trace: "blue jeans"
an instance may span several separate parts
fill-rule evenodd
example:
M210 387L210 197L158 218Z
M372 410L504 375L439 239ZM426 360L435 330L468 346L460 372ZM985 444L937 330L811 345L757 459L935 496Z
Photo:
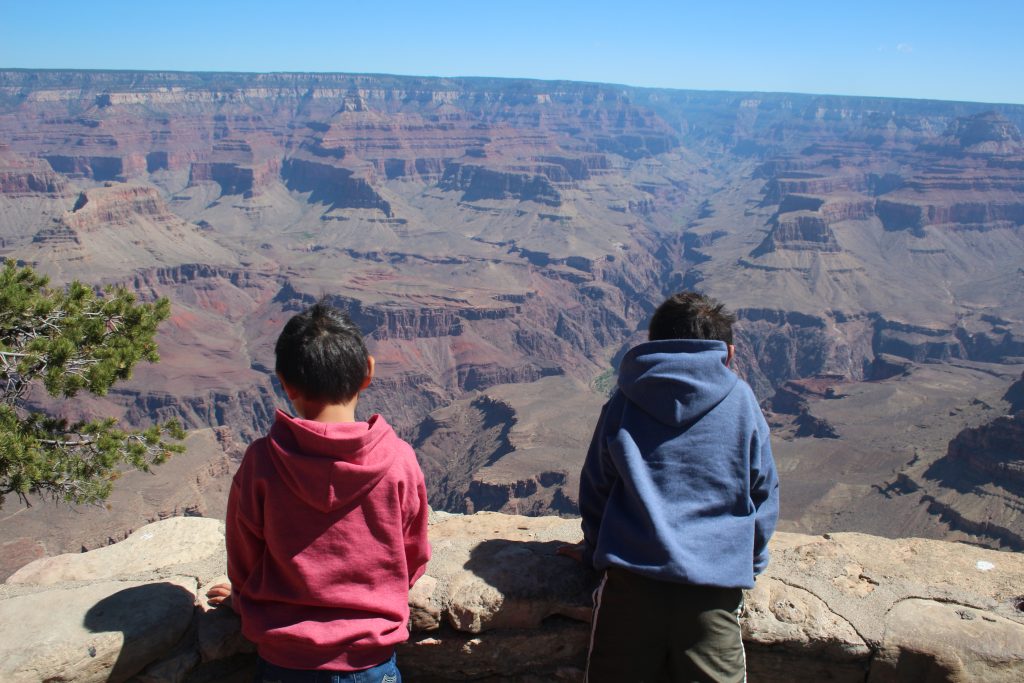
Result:
M278 667L258 657L255 683L401 683L402 679L396 664L396 655L392 654L390 659L379 665L359 671L300 670Z

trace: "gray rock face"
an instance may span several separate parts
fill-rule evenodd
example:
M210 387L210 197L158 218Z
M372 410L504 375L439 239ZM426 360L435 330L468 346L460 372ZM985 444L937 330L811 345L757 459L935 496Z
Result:
M754 589L746 594L743 629L751 676L758 680L792 680L795 665L808 680L863 681L872 650L850 623L831 610L827 603L807 590L789 585L776 578L765 577L758 580Z
M471 636L449 629L433 633L413 633L411 640L399 648L399 662L403 675L412 681L434 683L453 681L513 681L520 683L559 680L582 681L590 630L588 624L566 620L554 620L541 629L512 629L491 631Z
M821 537L780 533L772 540L770 569L745 596L744 633L751 681L1015 681L1024 679L1024 613L1021 609L1024 555L921 539L884 539L849 532ZM240 636L240 620L226 608L211 609L203 597L208 586L225 579L222 526L208 519L170 519L144 527L122 544L86 554L46 558L23 568L17 581L0 585L0 681L134 681L138 683L195 683L252 680L253 647ZM513 683L582 680L589 635L590 590L597 577L555 551L560 545L580 540L579 520L482 513L466 516L434 513L430 530L435 557L409 596L413 634L399 649L400 664L408 679L428 683L468 680Z
M967 545L920 539L886 539L849 532L818 537L778 532L772 542L772 560L766 575L747 596L745 632L751 675L759 680L814 680L824 678L855 681L925 680L944 681L990 680L990 673L1017 678L1024 676L1024 614L1019 607L1020 586L1024 573L1024 555L983 549ZM978 615L975 629L991 631L993 640L984 646L976 642L972 632L948 620L946 612ZM928 617L918 603L943 607L941 614Z
M817 537L778 532L771 545L772 559L767 575L808 591L823 600L835 614L844 619L870 644L876 645L884 640L887 617L898 603L910 597L925 598L986 612L1024 623L1024 614L1018 607L1024 575L1024 555L985 549L969 545L922 539L887 539L856 533L840 533Z
M578 519L518 516L487 512L464 516L436 512L431 525L433 556L425 575L413 589L410 599L414 635L399 651L402 669L413 680L472 680L498 675L515 678L541 672L552 675L558 670L572 679L580 679L589 639L590 595L595 580L571 559L555 555L556 548L582 538Z
M428 614L439 613L438 625L444 623L459 631L471 633L501 629L536 629L549 617L557 615L584 621L589 619L591 583L572 560L555 554L557 547L581 539L578 520L553 517L532 518L485 512L468 516L436 513L430 533L434 556L427 570L427 585L434 585L428 602ZM432 618L417 609L413 619L426 623Z
M996 683L1019 681L1024 673L1024 655L1021 650L1024 639L1024 624L982 611L930 600L912 598L900 602L890 611L885 625L886 629L879 653L872 665L869 683L884 683L909 680L932 681L962 681L975 680Z
M146 582L103 581L75 587L60 587L0 601L0 681L124 681L172 647L187 630L192 620L197 587L194 578L179 577L170 581Z
M124 681L135 676L140 683L163 683L189 680L203 666L203 655L211 652L218 657L232 656L230 643L242 643L237 618L225 612L207 616L199 587L208 585L224 572L225 560L223 521L198 518L171 518L142 527L123 542L86 553L61 555L39 559L21 569L0 587L0 681ZM219 622L233 619L233 623L225 629Z

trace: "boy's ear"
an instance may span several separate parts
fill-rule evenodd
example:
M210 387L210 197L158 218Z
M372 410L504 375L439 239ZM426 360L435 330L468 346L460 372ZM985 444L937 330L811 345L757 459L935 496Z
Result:
M293 400L300 394L290 386L285 381L279 372L275 373L277 378L285 392L289 400Z
M371 355L367 355L367 373L360 388L360 391L364 390L371 384L375 369L375 358Z
M727 358L724 364L728 367L730 367L735 353L735 348L733 344L726 345L728 349Z

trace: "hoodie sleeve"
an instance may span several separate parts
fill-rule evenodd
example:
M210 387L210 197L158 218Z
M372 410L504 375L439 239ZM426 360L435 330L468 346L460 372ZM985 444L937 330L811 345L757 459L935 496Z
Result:
M765 571L769 561L768 542L774 532L779 512L779 483L771 449L769 431L762 418L761 428L756 431L751 446L751 496L755 509L755 517L753 571L755 576Z
M579 504L584 541L584 562L592 567L594 554L606 505L612 488L618 476L607 449L606 421L609 409L610 402L603 407L595 429L580 477Z
M421 469L416 465L413 485L406 489L408 493L403 502L403 518L404 548L409 576L410 589L424 573L431 556L431 549L428 537L428 527L429 513L428 498Z
M265 542L263 532L262 505L251 476L251 467L246 465L251 459L251 453L254 447L250 447L238 471L233 479L228 501L226 517L226 535L227 569L233 592L237 595L243 594L246 584L256 564L265 552Z

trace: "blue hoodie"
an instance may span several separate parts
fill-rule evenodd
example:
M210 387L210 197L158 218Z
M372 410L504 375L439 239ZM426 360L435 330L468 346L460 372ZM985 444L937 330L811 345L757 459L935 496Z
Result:
M598 571L614 565L654 579L680 583L749 589L768 563L767 543L774 530L778 513L778 481L770 447L768 427L751 388L725 365L728 351L724 341L667 340L640 344L628 352L621 363L617 390L602 410L581 476L579 502L585 539L585 557Z

